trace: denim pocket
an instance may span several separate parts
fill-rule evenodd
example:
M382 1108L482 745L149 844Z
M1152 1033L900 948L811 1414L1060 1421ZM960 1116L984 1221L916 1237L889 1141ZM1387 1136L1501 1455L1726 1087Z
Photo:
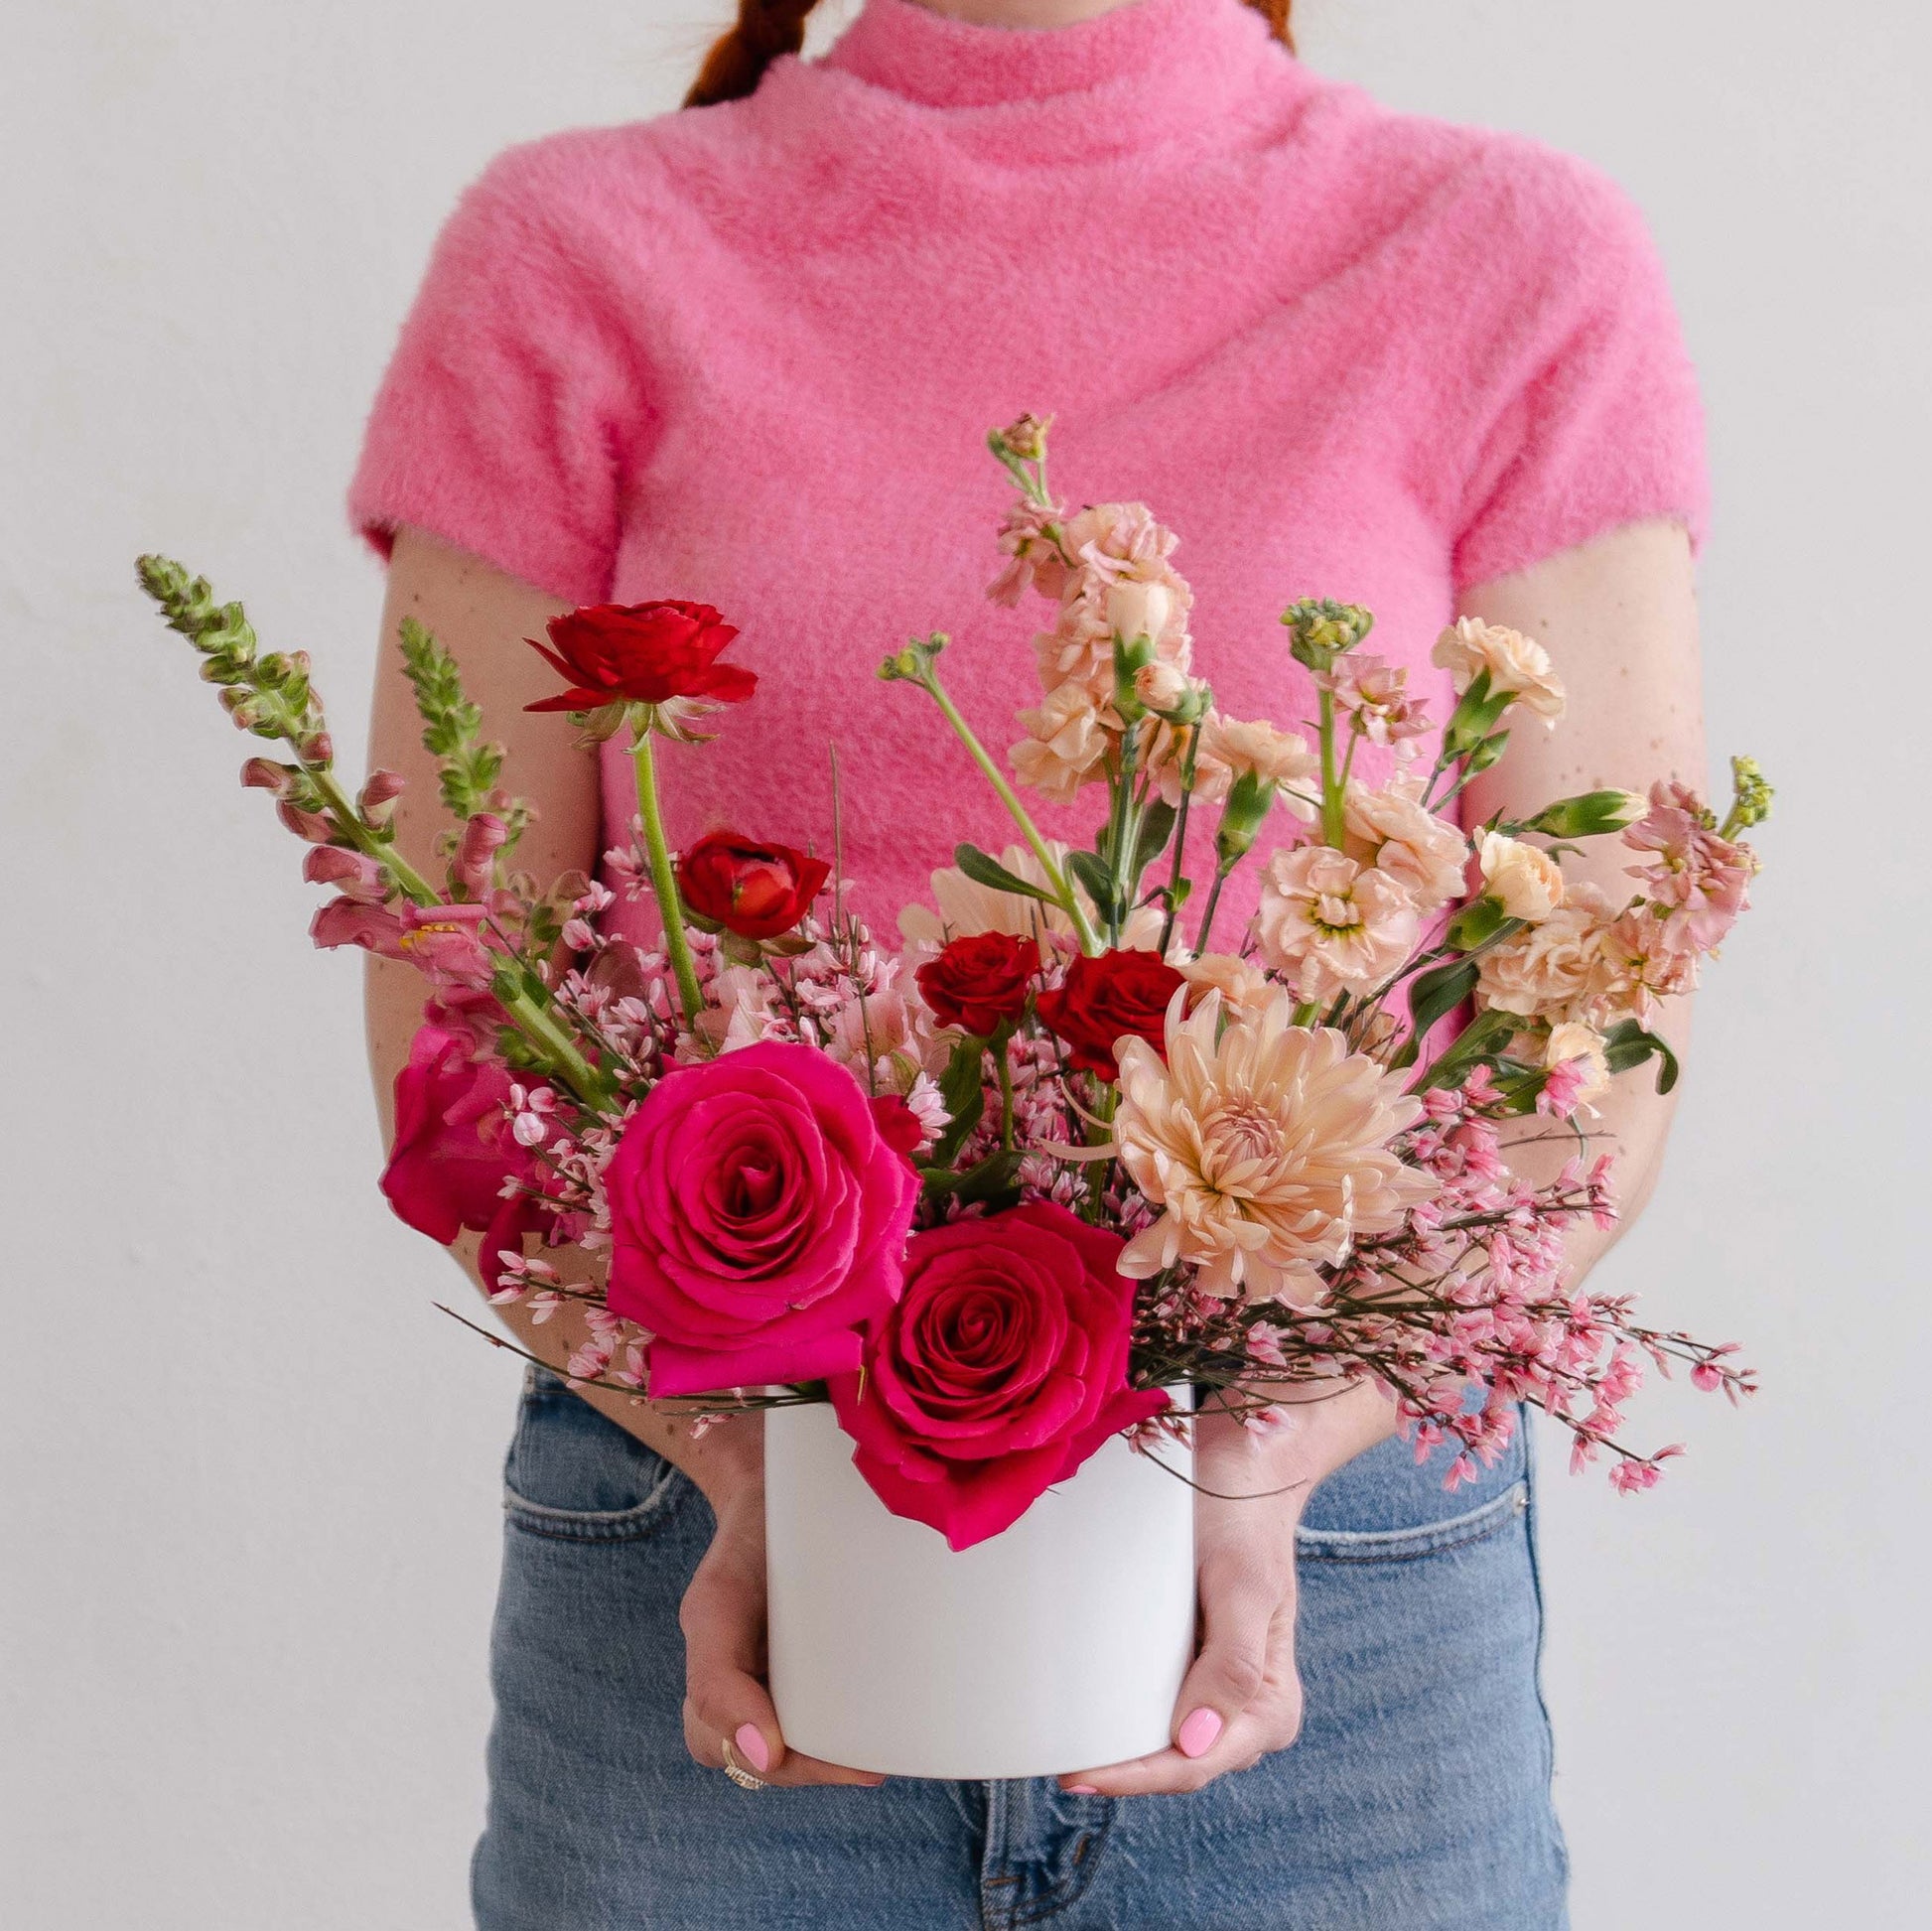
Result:
M1299 1560L1349 1563L1397 1562L1418 1559L1485 1540L1517 1523L1530 1505L1528 1480L1520 1480L1462 1513L1413 1527L1386 1530L1297 1529Z
M515 1431L504 1468L504 1510L510 1525L527 1533L563 1540L594 1542L633 1542L655 1533L669 1521L692 1488L687 1478L670 1462L579 1398L561 1378L533 1366L526 1375Z

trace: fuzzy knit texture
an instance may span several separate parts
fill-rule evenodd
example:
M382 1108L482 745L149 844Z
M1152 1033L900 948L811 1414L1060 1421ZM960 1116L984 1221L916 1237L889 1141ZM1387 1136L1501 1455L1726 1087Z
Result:
M1280 610L1304 595L1367 604L1378 619L1372 645L1446 695L1427 653L1459 594L1637 519L1675 517L1700 536L1706 501L1700 405L1662 269L1632 204L1590 168L1524 139L1395 113L1287 55L1242 0L1146 0L1049 32L968 26L902 0L872 0L824 60L779 59L751 98L619 127L565 132L501 154L446 224L371 415L349 513L383 554L397 525L414 524L570 603L679 597L715 603L744 632L731 653L762 681L705 748L667 747L660 762L674 841L720 826L830 852L829 742L845 768L845 861L858 903L885 935L961 837L999 850L1012 827L924 698L874 673L908 633L951 632L941 671L988 745L1002 751L1036 692L1031 637L1051 616L1035 597L1008 610L984 599L1010 485L984 448L986 431L1029 410L1052 414L1052 483L1072 502L1142 498L1182 537L1174 561L1195 588L1195 665L1228 713L1289 723L1311 714L1311 694L1284 648ZM629 821L629 763L614 752L605 768L607 825ZM1097 790L1040 821L1084 843L1098 818ZM1216 930L1230 939L1254 900L1251 867Z

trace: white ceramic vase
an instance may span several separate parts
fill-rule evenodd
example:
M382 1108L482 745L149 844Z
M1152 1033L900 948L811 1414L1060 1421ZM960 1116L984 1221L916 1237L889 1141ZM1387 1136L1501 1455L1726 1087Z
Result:
M774 1408L765 1417L769 1683L787 1745L827 1761L889 1774L978 1781L1062 1774L1148 1753L1168 1745L1175 1699L1194 1648L1195 1591L1191 1488L1116 1436L1004 1533L956 1554L934 1528L891 1514L852 1464L853 1446L827 1404ZM1191 1476L1191 1450L1168 1442L1158 1451L1171 1468Z

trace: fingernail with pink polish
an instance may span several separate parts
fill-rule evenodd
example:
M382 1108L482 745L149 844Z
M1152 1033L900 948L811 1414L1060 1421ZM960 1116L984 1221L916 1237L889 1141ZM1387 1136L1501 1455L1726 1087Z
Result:
M1096 1787L1082 1783L1078 1783L1065 1786L1066 1791L1070 1794L1085 1796L1095 1796L1100 1794Z
M756 1724L748 1723L739 1726L734 1738L737 1749L742 1753L754 1770L761 1773L769 1767L769 1752L763 1736Z
M1182 1754L1190 1758L1198 1758L1210 1748L1220 1733L1223 1725L1221 1716L1214 1709L1202 1707L1192 1711L1179 1726L1175 1742Z

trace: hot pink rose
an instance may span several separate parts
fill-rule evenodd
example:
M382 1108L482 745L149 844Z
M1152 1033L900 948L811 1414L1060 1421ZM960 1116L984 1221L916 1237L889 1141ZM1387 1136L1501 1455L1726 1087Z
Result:
M802 1382L858 1367L861 1324L886 1310L898 1292L902 1251L920 1181L905 1160L883 1138L864 1090L848 1071L821 1052L796 1044L765 1041L669 1074L633 1114L606 1172L615 1244L608 1305L650 1331L649 1388L655 1395L684 1395L753 1384Z
M858 1442L854 1462L890 1510L941 1529L953 1550L963 1549L1009 1528L1049 1485L1071 1476L1106 1439L1168 1406L1164 1392L1130 1388L1127 1378L1134 1285L1115 1271L1124 1241L1055 1205L1037 1202L988 1219L963 1220L913 1237L906 1252L903 1295L868 1325L863 1372L834 1377L829 1390L842 1427Z
M433 1023L420 1029L395 1083L395 1132L393 1150L379 1184L398 1215L410 1226L448 1246L465 1227L482 1232L495 1223L503 1204L500 1194L506 1176L527 1177L532 1170L531 1155L513 1141L504 1107L511 1080L501 1065L474 1060L471 1035Z

